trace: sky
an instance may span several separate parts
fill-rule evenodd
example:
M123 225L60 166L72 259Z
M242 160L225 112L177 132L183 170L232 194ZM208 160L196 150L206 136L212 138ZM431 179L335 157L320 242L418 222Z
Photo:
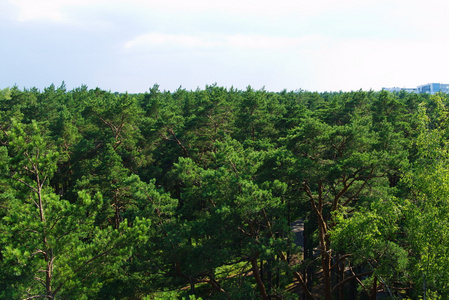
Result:
M69 90L84 85L111 91L137 93L148 91L154 84L158 84L161 90L173 91L179 88L194 90L213 84L230 88L244 89L249 86L270 91L294 90L325 91L379 90L383 87L413 87L431 82L449 83L449 1L419 0L275 0L74 0L0 0L0 89L15 86L26 89L36 87L41 90L53 84L59 87L63 81Z

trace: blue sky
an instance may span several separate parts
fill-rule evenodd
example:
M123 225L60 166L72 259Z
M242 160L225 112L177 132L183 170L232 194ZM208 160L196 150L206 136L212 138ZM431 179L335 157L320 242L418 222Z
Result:
M42 89L53 83L58 87L63 80L69 89L85 84L90 88L98 87L112 91L145 92L157 82L162 90L175 90L181 86L189 90L215 83L221 86L243 89L249 85L256 89L264 88L271 91L294 90L324 91L378 90L384 87L413 87L430 82L449 83L449 19L447 15L449 3L442 1L384 0L308 0L257 0L158 0L2 0L0 4L0 88L16 85L20 88L36 87Z

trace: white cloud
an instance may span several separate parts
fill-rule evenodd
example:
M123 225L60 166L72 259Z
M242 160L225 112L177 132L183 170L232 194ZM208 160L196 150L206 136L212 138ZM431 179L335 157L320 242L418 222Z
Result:
M125 50L149 50L153 47L159 46L176 47L188 49L226 49L230 50L235 49L265 50L294 51L299 47L303 47L312 44L325 42L325 38L318 36L308 36L295 38L291 37L281 36L247 35L219 35L215 36L205 35L181 35L154 33L151 33L138 36L124 43Z
M69 23L73 21L72 14L74 8L81 8L83 7L88 8L92 6L107 4L108 0L10 0L9 2L16 7L18 11L16 19L22 22L35 21L45 21Z
M418 34L447 39L444 31L449 25L446 13L449 9L449 3L436 0L421 1L413 0L398 0L392 1L376 0L318 0L314 1L306 0L213 0L166 0L162 1L146 0L9 0L10 4L17 8L17 19L23 22L32 21L47 21L87 27L100 24L102 26L112 23L121 15L126 15L128 19L139 19L139 26L144 30L160 33L174 33L211 32L218 30L225 31L228 26L236 32L240 27L241 33L265 35L270 31L271 35L277 34L295 36L299 35L322 34L333 35L332 22L339 20L342 25L337 24L336 30L344 30L346 34L362 34L365 27L372 26L366 30L379 36L390 27L392 32L399 28L398 33L411 32ZM361 24L367 15L371 23ZM206 20L214 20L209 28Z
M151 33L147 34L141 35L124 43L124 49L147 49L148 47L159 46L175 47L190 48L207 48L219 45L219 43L210 41L204 38L199 36L185 35L179 35L156 33Z
M266 36L258 35L254 36L238 35L233 36L226 37L226 44L231 47L243 48L258 49L262 50L263 49L290 49L303 43L304 39L302 38L297 38L277 36Z
M179 0L150 1L146 0L52 0L10 0L9 2L18 8L18 17L19 21L45 20L61 22L71 18L71 10L74 8L83 8L88 9L93 6L100 7L107 9L114 8L120 10L125 8L128 10L134 10L136 14L141 13L143 9L148 12L157 11L164 13L174 13L181 12L185 14L194 13L209 13L239 15L251 18L255 16L262 17L280 17L293 15L297 18L311 17L333 11L346 11L376 5L384 1L365 0L367 1L345 0L338 1L330 0L320 0L316 1L302 0L279 0L274 2L271 0L218 0L214 1L206 0L195 0L191 1Z
M216 1L204 0L187 1L183 0L150 1L142 0L129 0L129 3L136 4L152 9L170 11L182 11L187 13L192 12L216 12L236 14L243 14L249 17L256 15L263 16L275 16L295 14L297 17L312 16L329 12L329 11L355 9L374 5L378 5L386 1L381 1L367 0L363 1L353 0L342 0L338 1L330 0L319 0L315 1L305 0L280 0L276 1L268 0L220 0Z
M406 22L408 26L419 29L428 29L433 28L438 30L442 25L448 25L449 21L446 16L449 6L449 2L434 0L423 1L411 0L397 0L393 1L379 0L342 0L338 1L332 0L280 0L276 1L268 0L194 0L190 1L182 0L166 0L162 1L148 0L9 0L9 3L17 8L18 12L17 18L21 21L29 21L44 20L56 22L65 22L74 21L74 12L81 10L89 10L93 7L101 10L122 12L126 11L138 15L142 14L159 13L168 17L172 14L195 14L207 16L214 15L224 15L244 17L248 19L259 18L265 18L269 20L286 18L293 22L302 22L327 14L347 16L365 14L380 14L379 19L382 19L382 15L399 24Z
M76 46L62 52L43 47L44 54L34 47L36 62L43 56L57 59L61 56L85 58L97 51L100 57L110 57L104 64L116 70L117 82L123 85L152 78L152 83L166 80L176 86L189 80L192 85L224 80L224 82L261 85L265 84L273 89L292 88L303 88L313 90L366 89L394 85L415 85L431 81L449 82L445 72L449 67L445 61L449 48L449 36L445 32L449 25L446 13L449 9L449 3L436 0L421 1L415 0L344 0L340 1L330 0L190 0L9 0L10 11L16 11L16 20L30 23L29 28L38 22L45 22L50 29L39 37L49 45L61 34L45 35L52 31L69 29L70 38ZM127 72L134 79L129 82L118 78ZM112 73L109 69L98 76L107 78ZM85 68L103 68L96 59L96 67L91 64ZM101 48L95 45L102 44L107 40L108 47ZM92 39L87 42L87 32ZM26 26L18 26L18 32ZM11 49L10 53L20 53Z
M33 20L48 20L57 22L62 21L64 17L61 11L61 3L58 1L45 0L41 1L23 0L17 0L15 1L9 1L13 4L18 7L18 20L23 22Z
M446 71L449 67L449 62L444 59L449 51L449 45L438 41L423 43L418 40L414 41L394 40L329 40L328 46L318 47L313 46L304 53L312 63L312 67L307 71L313 83L308 89L323 90L324 85L329 90L356 90L361 88L378 90L383 87L396 86L415 87L419 84L430 82L449 82L449 76Z
M401 1L401 5L396 5L396 9L391 12L391 18L400 22L410 30L415 32L420 35L425 39L439 39L448 40L449 36L446 29L449 27L449 19L446 14L449 10L449 2L434 0L430 0L428 1Z

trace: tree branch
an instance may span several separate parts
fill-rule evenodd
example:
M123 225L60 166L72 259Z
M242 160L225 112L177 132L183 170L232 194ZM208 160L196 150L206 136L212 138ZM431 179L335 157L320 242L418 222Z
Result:
M32 186L24 181L18 178L12 177L18 172L13 172L13 174L12 175L0 174L0 175L11 178L11 179L21 183L28 187L30 189L34 192L36 193L38 192L37 189Z
M369 271L361 273L360 273L347 278L340 282L332 288L332 293L339 287L349 281L353 279L358 278L360 277L369 275L373 273L373 271Z
M22 300L26 300L38 298L43 298L54 299L54 297L50 295L34 295L36 296L27 297L29 298L25 298Z
M346 255L341 255L343 256L339 257L335 264L331 266L331 269L337 266L341 260L346 259L348 257L352 256L352 254L344 254Z
M73 274L75 274L82 270L82 269L86 267L91 263L97 259L110 253L110 252L118 247L118 245L115 246L95 256L84 263L73 272ZM52 293L56 294L64 285L67 280L63 282L54 290L54 292Z

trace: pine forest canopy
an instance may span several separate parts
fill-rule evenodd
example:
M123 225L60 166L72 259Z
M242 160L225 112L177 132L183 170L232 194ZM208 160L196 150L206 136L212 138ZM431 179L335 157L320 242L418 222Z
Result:
M0 299L265 299L374 299L381 293L393 299L446 299L449 295L449 164L449 101L446 94L427 94L363 91L324 93L293 91L270 92L249 87L245 90L229 89L214 85L195 90L160 91L157 84L142 94L119 94L84 86L68 91L63 83L58 89L53 85L41 91L36 89L3 88L0 94ZM290 225L297 220L301 225L301 244L295 237Z

